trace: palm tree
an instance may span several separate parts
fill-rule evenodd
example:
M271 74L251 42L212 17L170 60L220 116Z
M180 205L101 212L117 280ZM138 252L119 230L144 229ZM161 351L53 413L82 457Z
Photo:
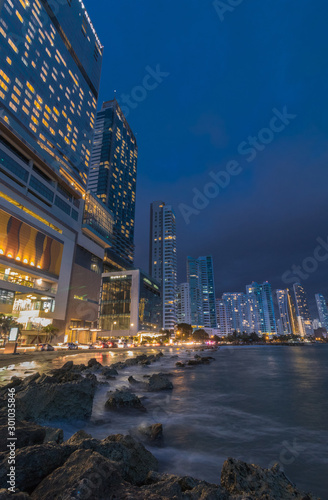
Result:
M48 325L42 328L42 332L46 333L47 335L47 342L50 343L51 343L54 338L59 330L59 329L55 327L51 324Z

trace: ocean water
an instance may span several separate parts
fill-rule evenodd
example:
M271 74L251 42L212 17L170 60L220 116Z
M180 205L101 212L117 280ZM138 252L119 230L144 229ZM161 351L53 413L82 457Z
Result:
M95 437L102 438L114 433L127 433L133 428L143 423L162 423L164 428L164 447L148 447L159 460L161 471L182 475L186 474L218 484L223 461L229 456L268 467L278 462L289 478L300 488L318 495L324 500L328 499L328 345L312 345L304 347L289 347L285 346L223 347L217 352L205 352L200 355L211 355L216 359L209 365L176 369L175 364L178 359L171 356L178 354L180 360L192 358L196 353L181 349L165 350L165 356L158 362L148 367L133 367L122 370L116 380L110 381L110 388L106 385L100 387L96 394L91 422L83 424L83 428ZM104 409L108 391L128 385L129 374L140 380L145 380L143 376L159 372L171 372L174 388L172 392L149 393L134 391L143 398L148 413L126 414L109 412ZM120 359L120 355L97 354L98 360L104 364L110 364ZM64 430L66 439L82 426L75 423L70 425L57 422ZM69 358L78 363L86 361L92 355L85 353ZM59 366L64 362L60 357L51 364ZM6 378L8 371L2 371L1 376ZM43 368L34 364L31 370ZM139 353L130 352L131 357Z

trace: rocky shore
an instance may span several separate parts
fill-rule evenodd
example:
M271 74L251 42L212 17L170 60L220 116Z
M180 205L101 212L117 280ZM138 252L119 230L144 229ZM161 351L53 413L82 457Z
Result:
M224 462L221 473L220 484L212 484L187 476L182 477L158 472L158 462L154 455L146 449L147 444L153 446L165 446L165 430L160 423L140 426L131 430L130 435L114 434L100 440L81 430L64 442L63 430L41 425L45 422L57 420L72 422L88 421L91 417L94 398L98 386L103 387L117 376L119 370L137 365L146 367L162 358L163 353L148 355L144 354L104 367L95 359L90 359L87 365L75 365L70 360L62 367L45 374L34 373L24 379L13 377L7 385L0 388L0 499L67 500L72 499L91 500L180 500L239 500L253 499L272 500L314 500L313 495L300 492L277 466L267 469L230 458ZM130 386L108 391L104 405L108 412L148 412L140 393L175 390L169 373L144 375L141 381L131 376L127 379ZM15 471L16 493L8 493L8 452L7 443L8 431L7 402L8 390L14 388L16 396L16 446ZM194 369L198 366L210 363L214 358L197 354L185 362L177 361L176 366L180 369Z

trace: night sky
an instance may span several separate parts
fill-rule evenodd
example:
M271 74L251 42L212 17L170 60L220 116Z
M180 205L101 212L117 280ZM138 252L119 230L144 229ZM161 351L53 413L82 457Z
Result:
M281 276L294 265L303 267L302 263L306 258L311 269L302 280L313 306L315 292L321 292L328 297L327 258L316 264L313 256L318 237L328 240L327 208L328 204L328 153L327 142L328 120L327 106L328 6L326 0L240 0L239 5L219 15L219 4L215 7L212 0L124 0L116 2L109 0L85 1L86 7L105 48L100 99L99 104L116 96L126 113L139 145L136 227L136 265L148 270L149 220L149 204L158 198L173 205L177 216L178 282L186 280L185 257L213 254L217 296L226 291L244 291L246 283L269 280L274 288L288 286ZM181 203L193 207L194 189L203 190L212 179L208 173L226 170L227 162L238 161L238 174L231 177L229 184L210 200L207 207L190 216L190 223L186 224L180 210ZM245 143L241 147L244 154L238 152L239 145L251 136L255 137L259 134L267 144L259 142L256 157L252 162ZM283 127L276 120L274 133L261 130L269 125L277 112L283 112L284 106L291 117ZM161 74L156 85L154 79L144 78L157 67ZM126 104L124 95L135 96ZM220 4L229 4L229 0L223 0Z

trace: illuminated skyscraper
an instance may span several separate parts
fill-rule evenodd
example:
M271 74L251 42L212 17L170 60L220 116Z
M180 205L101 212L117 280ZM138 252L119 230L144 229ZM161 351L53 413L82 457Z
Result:
M163 329L173 329L177 321L176 310L177 278L176 228L176 221L174 212L171 206L165 205L164 201L156 201L151 204L150 211L150 247L149 274L154 278L161 283L162 291L163 317Z
M191 313L192 326L202 326L210 328L217 328L217 318L215 296L215 290L213 264L212 256L203 256L196 259L189 257L187 259L187 276L190 289Z
M293 287L295 296L296 312L300 334L303 336L309 335L310 337L313 333L313 329L308 306L307 298L305 290L301 284L297 283L293 285Z
M244 332L249 333L248 308L248 303L246 294L242 293L224 293L221 300L225 303L229 333L233 333L236 330L239 334Z
M97 115L94 137L90 171L88 183L88 189L96 195L114 214L114 243L112 248L108 251L105 266L107 271L122 268L129 268L133 267L136 188L137 164L138 150L136 140L129 125L124 116L116 100L112 100L104 103Z
M252 284L246 287L246 294L248 299L249 309L249 324L250 331L254 331L259 334L275 334L277 330L276 325L274 309L272 297L271 285L267 282L260 284L253 282Z
M229 335L231 332L231 324L228 318L226 306L226 302L221 299L216 299L217 322L220 335Z
M279 312L279 322L281 329L279 333L283 335L296 335L299 331L298 324L294 305L288 289L284 290L277 290L276 292Z
M191 320L190 297L190 291L188 283L183 283L178 285L177 298L177 322L182 323L191 324Z
M319 317L319 319L322 326L324 328L328 331L328 312L327 303L325 297L321 294L316 294L315 296Z
M112 215L100 201L85 193L90 157L102 62L102 47L82 2L75 0L55 3L45 0L3 0L0 4L0 271L0 294L9 298L7 303L0 303L0 312L13 315L23 326L23 337L28 343L38 341L42 327L54 321L63 337L74 340L89 341L91 328L96 325L104 248L111 245Z
M60 2L60 8L54 9L53 3L46 0L24 0L15 2L4 0L0 5L0 94L1 116L9 129L26 141L47 164L58 174L63 177L79 191L86 186L90 160L93 130L95 119L101 71L103 49L82 2L77 0L64 2ZM44 189L42 195L57 206L61 206L61 199L56 197L53 201L51 193ZM33 191L42 189L34 180L25 179Z

